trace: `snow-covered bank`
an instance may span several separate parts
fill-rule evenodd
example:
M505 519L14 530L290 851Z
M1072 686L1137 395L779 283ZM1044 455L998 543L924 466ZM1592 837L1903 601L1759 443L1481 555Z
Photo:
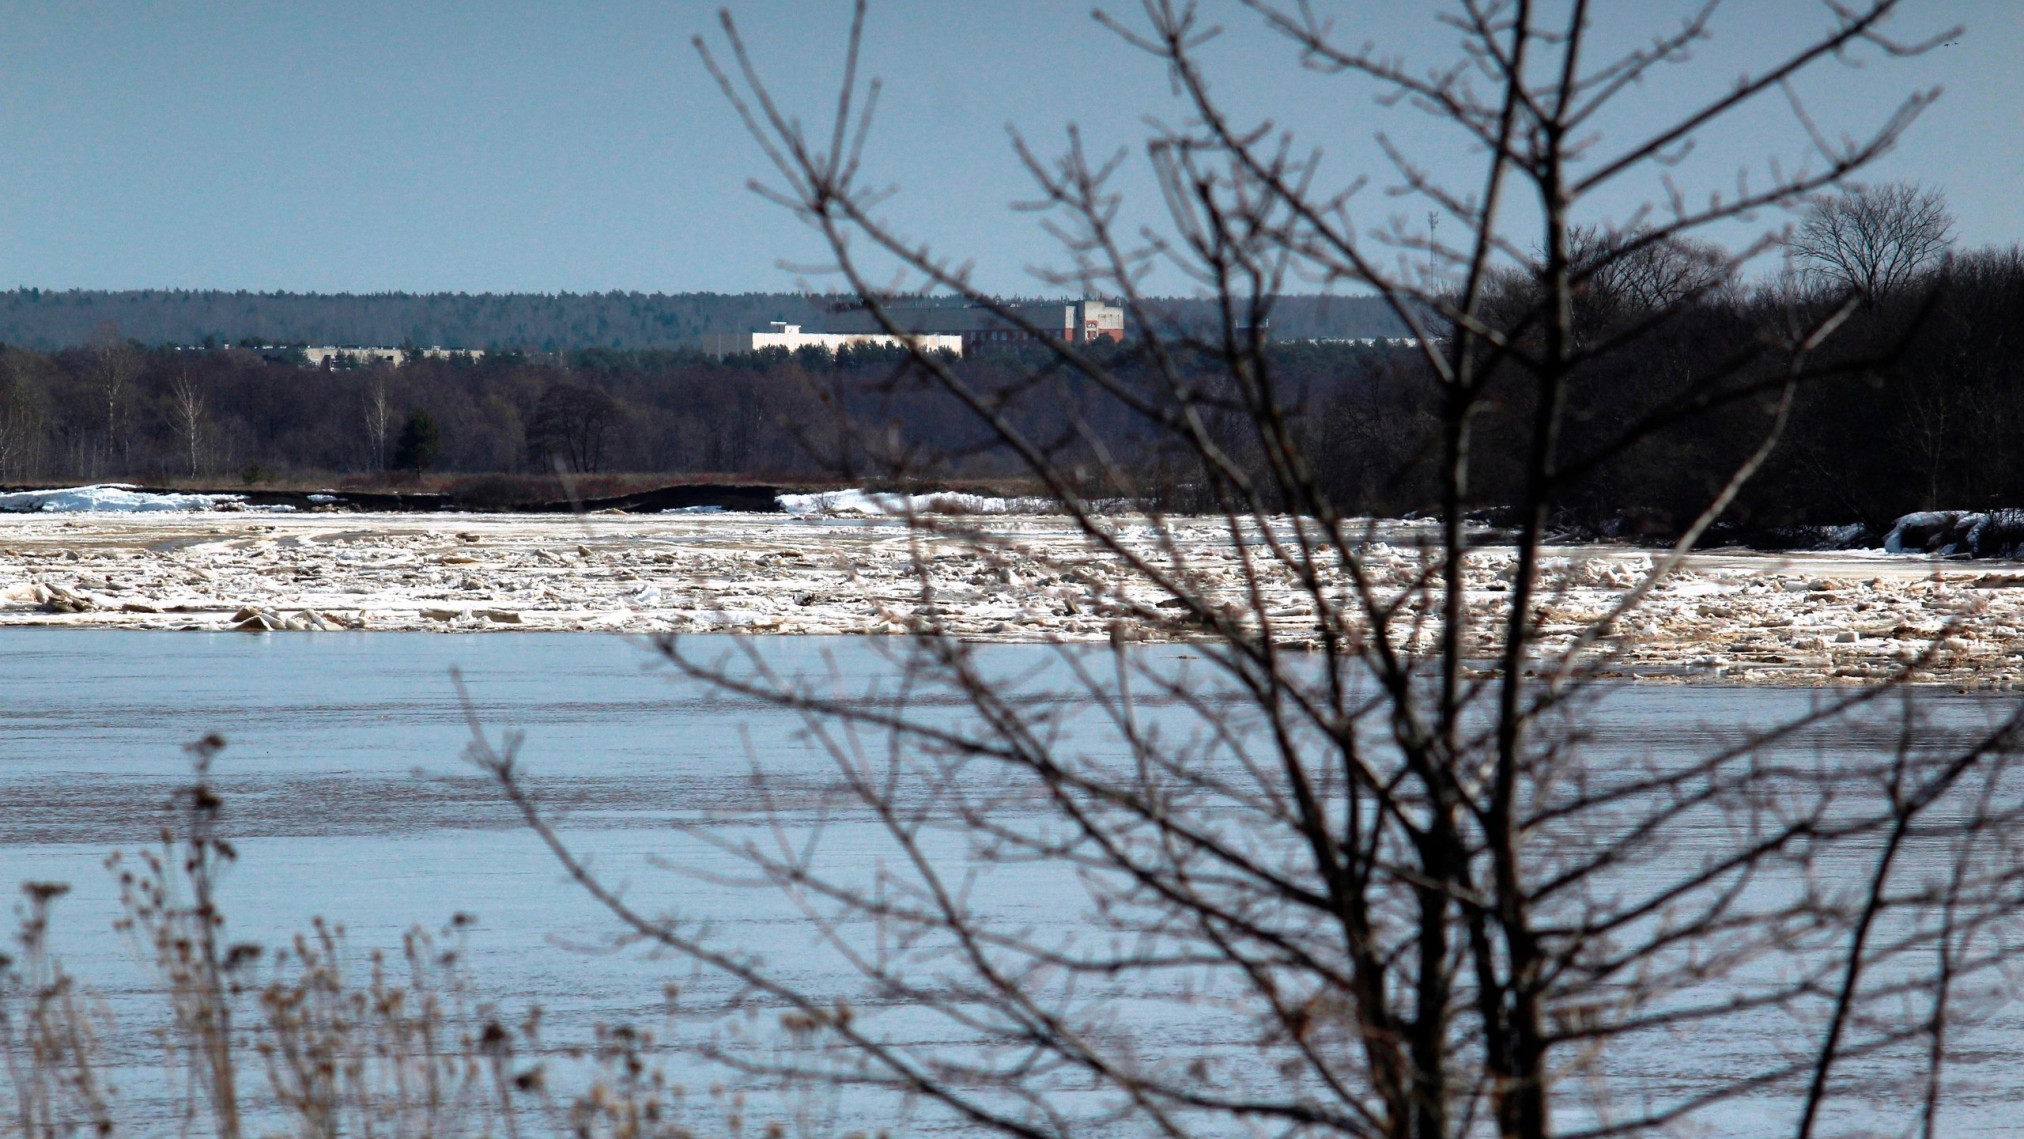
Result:
M798 516L843 516L904 517L912 515L994 515L1059 513L1052 499L1033 497L997 497L955 492L937 492L910 494L851 489L836 491L778 495L776 500L785 513Z
M0 493L0 512L89 513L181 512L214 510L224 503L240 504L245 496L235 494L154 492L140 490L130 484L99 484L87 486Z
M610 515L580 519L555 515L50 513L0 516L0 623L166 629L734 631L792 634L895 634L925 620L971 640L1188 639L1195 631L1180 611L1070 532L1058 517L1006 515L989 521L995 548L916 533L878 518L813 520L775 514ZM1845 552L1791 555L1699 554L1648 598L1605 645L1610 667L1629 675L1801 684L1883 677L1930 653L1921 680L2006 687L2024 681L2024 574L1909 557ZM1235 556L1217 520L1178 521L1175 548L1214 599L1267 624L1274 639L1293 647L1312 643L1313 600L1285 575L1264 582L1262 609L1250 610ZM1549 647L1568 644L1642 576L1651 554L1626 546L1558 549L1547 566L1552 601L1543 626ZM1510 574L1511 554L1491 547L1472 556L1468 590L1474 652L1488 654ZM1367 551L1367 569L1379 587L1402 589L1423 571L1412 523L1385 524ZM1148 559L1165 560L1157 535L1122 518L1120 536ZM1431 646L1436 625L1394 630Z
M1891 553L1928 553L1946 557L1962 556L1974 558L2015 558L2024 552L2024 510L1996 510L1992 511L1931 511L1908 514L1898 519L1883 541L1885 551Z
M912 494L846 489L832 491L778 494L774 500L782 511L793 516L870 517L904 517L916 515L992 515L1054 513L1052 501L1044 498L999 497L947 491ZM0 513L125 513L236 510L287 512L293 507L250 505L246 495L236 493L148 491L129 484L110 483L76 487L0 492ZM727 508L721 505L692 505L663 508L658 513L681 514L725 513ZM344 505L339 495L311 493L306 499L313 504Z

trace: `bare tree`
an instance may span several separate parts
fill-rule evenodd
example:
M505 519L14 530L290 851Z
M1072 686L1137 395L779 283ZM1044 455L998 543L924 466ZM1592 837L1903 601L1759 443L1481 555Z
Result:
M107 462L124 464L128 456L125 407L129 387L143 370L144 360L132 344L119 337L116 329L109 326L101 330L98 343L92 352L92 376L105 411L105 435L104 454Z
M188 477L196 478L201 472L200 449L205 429L205 404L202 392L185 369L171 385L171 413L172 423L186 453Z
M597 473L604 465L606 449L624 413L617 400L599 387L567 382L552 383L542 395L525 432L529 458L540 468L551 461L565 464L571 473Z
M1810 201L1804 221L1789 245L1804 271L1827 286L1873 300L1898 292L1935 267L1952 242L1952 222L1942 191L1901 181L1870 185L1851 185L1834 193L1816 196Z
M1587 279L1586 298L1592 303L1649 313L1666 311L1695 300L1713 299L1719 292L1733 284L1736 274L1728 253L1718 246L1678 236L1652 237L1640 228L1621 234L1608 234L1593 226L1575 226L1569 232L1570 260Z
M0 355L0 482L22 479L34 465L40 450L44 428L44 414L38 394L32 390L10 354Z
M387 390L384 374L376 370L366 396L364 418L371 465L374 470L383 470L387 468L388 446L395 412Z
M1820 1135L1885 1075L1912 1088L1885 1129L1935 1135L1965 993L1995 989L2023 883L2014 714L1964 739L1926 732L1909 698L1891 746L1796 757L1789 744L1890 705L1891 683L1850 691L1693 756L1599 754L1582 739L1643 606L1773 450L1800 387L1841 370L1821 354L1856 303L1794 305L1786 336L1698 369L1601 437L1568 445L1599 370L1625 357L1778 234L1642 290L1649 310L1586 338L1575 330L1579 300L1595 281L1640 281L1699 234L1830 189L1890 147L1932 95L1914 94L1868 136L1781 162L1738 194L1671 197L1582 253L1574 221L1639 184L1662 184L1684 144L1755 131L1738 113L1825 60L1920 51L1884 34L1895 0L1830 8L1823 29L1654 130L1616 139L1608 110L1710 35L1710 8L1655 38L1596 33L1588 7L1462 2L1447 13L1461 62L1428 67L1339 41L1307 4L1246 3L1304 64L1426 115L1421 145L1485 156L1469 186L1448 186L1391 138L1392 186L1450 224L1361 223L1356 185L1325 186L1316 158L1217 102L1198 53L1213 33L1192 6L1147 0L1142 20L1101 19L1170 76L1191 117L1155 130L1145 149L1169 210L1162 233L1121 233L1111 162L1019 148L1067 254L1053 284L1121 298L1139 343L1126 359L1043 338L1035 365L993 381L920 352L910 362L921 395L964 409L1062 512L1072 536L1029 545L975 520L908 515L919 595L881 599L908 628L889 684L863 691L825 675L778 672L763 651L661 638L668 662L735 695L798 711L832 762L835 803L757 756L750 813L685 828L745 870L710 878L777 889L805 919L805 938L851 971L837 984L606 882L543 811L515 750L475 728L471 752L632 942L685 956L736 988L722 1012L778 1014L779 1035L715 1036L704 1052L747 1073L834 1083L926 1104L964 1128L1006 1135L1598 1136L1664 1134L1748 1106L1760 1134ZM1407 557L1398 531L1344 516L1316 481L1266 329L1274 298L1296 279L1373 289L1411 329L1438 400L1439 514ZM845 281L889 333L905 329L873 255L1024 328L1022 315L892 223L861 166L871 101L857 74L861 5L833 118L819 133L774 101L727 15L728 53L704 57L774 168L768 194L821 236ZM1756 435L1673 544L1604 611L1572 609L1546 542L1555 506L1612 459L1714 409L1749 409ZM941 624L946 542L1058 583L1062 604L1109 619L1109 642L1058 645L1045 668L1009 669ZM1034 405L1104 408L1141 426L1204 512L1173 516L1087 432L1037 437L1021 411ZM1191 275L1218 304L1219 328L1199 337L1165 332L1138 290L1156 263ZM1508 539L1471 529L1472 465L1495 458L1521 471ZM1619 1097L1611 1079L1642 1056L1685 1062L1680 1039L1725 1040L1720 1064ZM795 802L866 818L880 842L832 848ZM867 421L854 426L894 479L932 468ZM1011 900L981 884L1018 867L1037 868ZM1512 454L1485 454L1477 430L1504 422ZM1266 608L1267 586L1291 582L1301 604ZM1143 638L1186 642L1186 655L1148 650ZM1645 44L1605 58L1601 42Z

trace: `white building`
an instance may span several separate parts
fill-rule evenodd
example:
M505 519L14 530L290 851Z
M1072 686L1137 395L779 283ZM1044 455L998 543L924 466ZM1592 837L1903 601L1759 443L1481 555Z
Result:
M738 333L705 333L702 338L702 351L715 357L756 352L768 348L781 348L791 352L803 348L818 348L831 354L846 346L868 346L904 347L910 342L923 351L947 351L961 356L963 350L963 338L958 335L915 335L902 337L879 333L803 333L801 325L771 321L774 331Z
M321 367L340 356L350 356L369 364L384 362L396 366L403 362L405 355L404 349L381 347L357 347L313 346L301 349L313 367ZM420 353L426 358L446 359L462 356L475 360L483 358L483 350L446 349L439 347L429 347Z

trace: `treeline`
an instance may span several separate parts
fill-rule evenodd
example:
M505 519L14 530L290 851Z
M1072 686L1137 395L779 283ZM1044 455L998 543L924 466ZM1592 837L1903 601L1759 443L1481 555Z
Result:
M549 354L510 352L444 359L413 356L400 363L344 358L349 366L309 367L294 353L236 348L180 349L109 340L54 352L0 346L0 485L96 481L256 483L433 473L552 473L556 465L578 474L621 472L775 478L876 477L880 470L854 438L863 429L908 439L933 452L978 441L965 413L928 393L901 350L773 351L719 361L694 351L583 350ZM956 365L986 384L1020 372L1020 354L1010 350ZM977 475L1010 471L1010 463L976 453L922 474Z
M217 484L479 473L622 472L778 479L994 479L1019 473L1013 458L991 447L972 414L927 381L898 349L770 351L718 361L697 352L592 349L546 354L512 352L444 359L413 356L398 364L348 359L343 367L307 367L297 354L241 348L177 349L108 340L55 352L0 347L0 484L104 481ZM1132 450L1141 432L1121 408L1060 373L1035 386L1026 377L1047 358L1040 349L1002 348L951 364L979 390L1023 390L1006 408L1028 432L1090 459L1081 431ZM1334 407L1408 349L1302 343L1275 354L1299 386L1304 407ZM1159 382L1133 344L1088 346L1134 382ZM1162 486L1188 481L1167 457L1147 452L1145 471Z
M1689 298L1638 296L1619 282L1599 281L1575 309L1574 341L1583 346L1615 345L1577 370L1555 459L1568 481L1558 498L1563 524L1611 533L1673 535L1689 524L1768 438L1776 445L1730 506L1718 533L1861 523L1878 532L1904 513L1928 509L1991 509L2024 503L2024 251L2016 247L1955 253L1877 293L1852 293L1845 281L1822 275L1746 289L1726 282ZM1395 354L1391 368L1368 368L1336 387L1305 428L1316 464L1336 501L1390 515L1436 505L1435 474L1427 447L1442 396L1420 362ZM1492 382L1493 409L1474 424L1471 464L1474 505L1490 508L1515 499L1525 477L1535 394L1521 368L1506 366ZM1833 334L1795 363L1794 333L1829 321L1845 302L1854 306ZM1782 421L1779 410L1795 365L1800 373ZM1632 429L1646 429L1631 446L1616 446ZM1500 286L1521 293L1522 281Z
M113 336L147 345L196 346L242 345L439 346L451 348L559 352L581 349L670 350L696 344L704 333L762 330L776 319L822 331L829 312L847 298L791 293L716 294L712 293L469 294L457 293L303 294L196 290L64 291L24 288L0 293L0 342L52 352ZM1284 339L1403 336L1404 328L1381 303L1366 297L1290 296L1275 307L1272 333ZM1204 327L1214 316L1206 301L1178 298L1154 302L1164 321Z
M150 345L237 345L440 346L465 349L510 348L549 352L579 348L668 349L694 343L705 332L748 331L774 320L813 324L831 299L799 294L651 294L634 292L534 294L398 293L356 294L305 294L210 290L49 290L26 288L0 293L0 341L52 352L112 335Z
M302 367L298 357L239 348L172 349L113 339L57 351L0 349L0 483L326 480L399 477L402 467L453 473L633 472L684 478L994 480L1018 474L1019 464L985 438L974 418L891 350L772 352L718 361L692 351L590 349L333 368ZM1730 522L1752 528L1861 522L1879 526L1910 510L2024 505L2024 253L2011 249L1959 253L1861 301L1810 362L1819 373L1796 390L1776 451L1735 502ZM1790 331L1831 311L1847 292L1831 282L1705 287L1675 263L1670 294L1622 277L1596 281L1577 310L1577 337L1597 345L1633 328L1634 340L1580 370L1560 451L1563 463L1588 462L1560 498L1567 523L1668 534L1687 522L1774 426ZM1440 389L1415 349L1291 342L1272 347L1267 362L1293 424L1332 498L1348 510L1394 515L1437 505L1428 445L1440 412ZM1124 465L1141 490L1179 508L1198 508L1190 459L1161 449L1117 400L1068 372L1048 371L1042 351L1006 349L953 363L959 375L1099 493L1103 454ZM1507 368L1494 410L1475 424L1474 506L1511 500L1523 474L1531 402L1522 372ZM1249 425L1236 394L1219 389L1230 370L1205 349L1177 365L1199 373L1204 421L1243 462ZM1093 346L1121 384L1159 390L1166 382L1135 341ZM1621 453L1595 454L1625 426L1652 418L1665 426Z
M493 354L479 361L426 359L348 368L311 368L245 348L149 349L125 341L47 353L19 348L0 349L0 484L98 481L249 483L383 474L405 467L443 472L546 472L558 458L572 471L780 473L811 470L781 425L816 414L800 367L789 362L719 364L691 352Z

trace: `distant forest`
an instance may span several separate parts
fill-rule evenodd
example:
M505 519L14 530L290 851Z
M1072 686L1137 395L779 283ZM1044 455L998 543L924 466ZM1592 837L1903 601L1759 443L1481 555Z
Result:
M0 485L111 480L214 485L383 485L420 479L637 475L647 480L890 481L1009 487L1019 465L981 436L976 419L896 349L754 353L715 361L684 341L694 328L815 315L817 303L803 297L244 298L249 310L333 321L276 327L260 342L366 340L496 346L517 327L567 339L580 320L612 340L651 335L662 313L673 349L490 350L482 359L409 356L400 364L349 357L317 369L298 351L226 346L221 322L210 347L173 346L203 325L99 328L108 312L229 303L230 294L14 294L11 302L47 313L75 310L81 345L0 347ZM2024 248L1957 250L1859 285L1861 301L1814 357L1829 373L1797 392L1777 449L1729 512L1738 527L1883 524L1912 509L1982 509L2024 505ZM1577 299L1575 335L1600 344L1633 331L1636 349L1598 357L1573 379L1583 413L1565 425L1562 446L1579 455L1618 426L1673 407L1681 420L1633 450L1601 459L1560 502L1567 524L1655 534L1672 532L1705 503L1773 423L1786 332L1841 306L1853 276L1746 283L1726 277L1716 250L1653 246L1650 272L1598 276ZM1320 330L1316 308L1285 302L1272 316L1277 337L1264 357L1289 426L1333 499L1347 510L1394 515L1437 505L1429 453L1445 398L1420 352L1402 345L1310 342L1285 330ZM1130 394L1080 380L1037 347L1003 346L952 362L958 376L1072 467L1096 473L1100 453L1124 464L1139 493L1186 510L1199 476L1123 405ZM1205 425L1233 461L1252 462L1255 445L1214 339L1159 354L1132 337L1088 345L1122 381L1156 392L1177 381L1195 388ZM1532 406L1525 376L1504 368L1474 428L1473 505L1507 503L1522 478ZM339 325L430 308L498 313L501 325L450 336L450 326ZM1532 281L1503 275L1489 282L1521 312ZM1177 306L1177 322L1205 316Z
M820 332L831 309L847 298L793 293L692 293L484 294L440 293L306 294L203 290L49 290L24 288L0 293L0 343L47 351L80 346L111 335L148 346L267 345L402 346L553 352L598 348L626 351L668 350L695 345L704 333L763 330L769 321L789 321ZM1397 319L1376 298L1289 296L1277 300L1271 334L1280 339L1386 337L1406 334ZM1156 302L1180 326L1198 326L1212 317L1208 302L1178 298Z
M715 361L692 349L519 352L311 369L287 352L163 347L108 336L81 347L0 350L0 483L132 482L381 484L430 476L641 473L662 480L739 477L784 481L889 479L898 460L923 482L982 485L1017 473L1005 453L983 446L974 420L894 349L772 351ZM1800 392L1779 449L1731 510L1737 524L1762 527L1862 522L1877 526L1910 509L2010 506L2024 501L2024 253L2011 249L1962 252L1863 304L1824 350L1840 373ZM1427 448L1443 396L1416 350L1382 344L1278 344L1268 356L1293 428L1336 501L1349 509L1394 514L1435 505ZM1638 352L1611 357L1579 378L1588 415L1566 428L1568 448L1678 397L1697 376L1734 365L1734 384L1760 384L1779 369L1778 331L1835 303L1834 293L1737 286L1710 291L1644 332ZM1568 521L1665 532L1693 514L1764 431L1770 405L1755 397L1714 403L1646 445L1605 462L1564 504ZM1055 440L1070 464L1096 440L1151 492L1185 508L1191 477L1183 457L1162 453L1116 400L1044 365L1040 349L1005 347L955 362L957 373L980 390L1004 390L1004 409L1039 439ZM1527 388L1514 374L1508 394L1478 421L1477 504L1496 506L1521 477ZM1649 301L1629 282L1587 294L1577 315L1584 337L1642 325ZM1161 363L1132 341L1092 344L1122 377L1157 388ZM1166 358L1203 376L1205 408L1219 407L1222 370L1207 346ZM1234 457L1248 454L1241 420L1210 417Z

